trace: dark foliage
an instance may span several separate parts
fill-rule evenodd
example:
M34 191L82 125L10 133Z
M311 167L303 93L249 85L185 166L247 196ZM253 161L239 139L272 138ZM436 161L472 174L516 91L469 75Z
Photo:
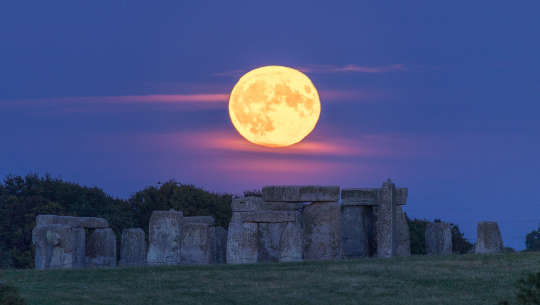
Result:
M215 217L218 225L227 225L231 215L230 204L231 196L212 194L190 185L180 185L172 181L163 184L160 188L150 187L137 193L128 200L117 199L106 194L100 189L96 187L89 188L48 176L40 177L34 174L25 177L15 176L7 176L0 185L0 268L33 268L33 248L31 242L31 233L35 223L35 217L39 214L51 214L75 216L85 216L102 217L108 220L113 230L119 235L124 228L133 227L141 227L147 230L149 217L152 210L167 210L172 208L182 210L186 216L197 215L211 215Z
M452 250L454 254L464 254L469 253L472 249L474 245L465 238L463 233L462 233L457 225L452 224L451 232L452 234Z
M407 218L410 234L410 242L411 254L416 255L426 255L425 240L425 233L427 224L430 221L423 219L425 220L415 219L411 219Z
M18 289L14 287L4 284L0 283L0 305L24 305L26 304L25 300L21 297L20 297Z
M425 219L411 219L407 218L410 234L411 250L411 254L422 255L426 254L425 241L425 237L426 227L429 221ZM469 253L473 246L464 236L457 225L451 224L452 226L451 232L452 236L453 253L458 254L462 254ZM441 219L436 219L432 222L441 222Z
M529 251L540 251L540 227L536 230L534 230L530 232L530 233L526 235L526 242L525 240L526 246L526 250Z
M222 195L205 191L192 185L186 185L178 183L174 181L170 181L161 184L159 188L152 186L138 192L129 199L130 205L132 206L136 216L138 226L147 230L149 221L152 211L157 210L166 210L173 209L182 211L185 216L210 215L214 217L216 225L227 228L232 214L231 205L232 195Z

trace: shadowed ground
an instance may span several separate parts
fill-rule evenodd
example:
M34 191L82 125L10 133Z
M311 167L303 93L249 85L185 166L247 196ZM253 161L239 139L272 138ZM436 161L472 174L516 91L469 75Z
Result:
M404 258L380 259L362 259L333 262L313 262L245 265L189 266L50 271L18 270L0 270L0 280L20 288L22 296L32 304L77 304L81 305L108 304L113 305L128 304L132 305L145 304L244 304L248 305L267 304L412 304L495 304L500 300L513 298L514 282L526 272L540 272L540 252L497 255L469 255L442 257L419 256Z

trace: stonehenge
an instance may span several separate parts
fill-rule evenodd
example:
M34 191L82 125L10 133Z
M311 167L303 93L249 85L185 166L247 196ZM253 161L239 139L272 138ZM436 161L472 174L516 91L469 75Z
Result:
M341 189L337 186L266 186L259 192L245 192L243 197L233 198L232 205L233 216L229 225L227 244L227 263L234 264L252 263L269 261L280 262L310 260L322 260L373 256L386 257L410 255L410 240L407 220L401 206L406 204L408 193L407 188L397 188L389 179L379 188Z
M485 221L483 222L479 222L477 226L477 240L474 247L474 253L481 254L487 254L498 253L502 252L503 248L503 244L501 234L497 222L489 221Z
M425 237L426 255L452 255L452 242L451 225L447 223L439 222L435 222L433 223L428 223L426 227Z
M378 188L352 188L342 189L338 186L266 186L260 191L247 191L241 196L232 198L231 206L232 214L228 228L216 226L212 216L186 216L179 210L153 211L149 219L148 234L141 228L130 228L122 230L118 252L116 234L104 218L49 215L38 215L32 235L32 242L35 248L35 268L39 269L161 265L245 264L263 262L297 262L307 260L329 260L368 257L378 257L411 256L411 251L408 221L402 206L408 202L408 188L397 188L391 180L387 180ZM452 255L452 241L451 224L437 222L427 224L425 235L426 254L431 255ZM479 222L478 227L478 238L474 249L475 253L497 253L503 250L502 238L496 222Z

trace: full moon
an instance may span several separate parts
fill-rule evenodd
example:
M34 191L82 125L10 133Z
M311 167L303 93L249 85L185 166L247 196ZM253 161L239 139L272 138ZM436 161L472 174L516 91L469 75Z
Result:
M303 140L315 127L320 115L321 107L318 92L309 78L301 72L292 68L281 66L265 66L250 71L243 75L235 85L230 95L229 104L229 115L234 126L243 137L254 144L270 147L283 147L292 145Z

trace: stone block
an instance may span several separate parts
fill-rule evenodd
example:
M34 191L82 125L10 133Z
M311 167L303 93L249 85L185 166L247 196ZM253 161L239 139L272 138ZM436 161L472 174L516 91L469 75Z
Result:
M436 223L428 223L426 227L425 237L426 255L452 255L452 244L451 225L447 223L438 222Z
M405 205L407 201L408 197L408 188L398 188L397 190L396 188L396 193L395 204L398 205Z
M238 197L232 199L231 206L233 212L239 212L252 211L261 210L262 204L263 206L263 201L261 197Z
M240 213L241 221L247 223L247 222L260 223L275 223L292 222L296 221L296 211L254 211L252 212L248 212Z
M280 259L280 244L281 236L287 223L258 223L258 262L278 262Z
M66 225L56 224L48 224L35 227L32 232L32 242L35 247L35 268L39 270L61 268L81 268L85 266L85 232L83 228Z
M365 205L369 206L378 204L378 199L379 189L375 188L354 188L352 189L343 189L341 192L341 197L342 205L346 206L350 205L355 206L361 206Z
M257 233L258 223L243 223L241 220L241 213L235 212L232 216L230 224L229 223L227 242L227 251L226 258L227 264L239 264L256 263L258 259L258 231Z
M142 266L146 265L147 246L146 245L145 232L140 228L132 228L123 230L121 238L121 244L120 257L119 266Z
M303 246L304 239L303 241L302 211L296 211L296 222L289 222L284 224L284 227L281 233L279 245L279 262L297 262L303 260L303 252L304 244Z
M267 186L262 189L262 197L265 202L320 202L339 201L339 186Z
M395 255L397 246L396 222L395 197L396 189L395 191L395 186L389 178L388 181L384 182L379 194L379 204L377 208L376 237L377 235L377 257L391 257Z
M179 211L169 210L171 211L153 211L149 224L149 243L147 257L147 263L150 265L171 265L180 264L181 260L182 229L183 223L183 214Z
M406 216L403 211L401 206L397 206L396 209L397 231L398 241L396 251L396 256L411 256L410 243L410 233L408 224Z
M504 248L502 238L497 222L489 221L479 222L477 226L477 240L475 244L474 252L478 254L485 254L498 253L502 252Z
M108 228L103 229L97 229L89 236L86 249L86 258L88 267L114 267L117 265L116 236L112 229Z
M181 259L181 264L210 264L212 261L212 242L213 244L212 235L212 228L209 223L199 222L184 222L182 232ZM184 217L185 220L190 217Z
M212 225L214 224L214 218L211 216L191 216L187 217L183 217L183 220L184 224L189 223L198 223Z
M338 259L342 258L342 226L340 205L336 202L319 202L306 206L303 211L304 233L304 259L309 260Z
M91 228L108 228L109 225L106 219L94 217L79 217L69 216L47 215L37 215L36 220L36 226L41 226L45 225L54 224L66 225L74 227Z
M374 251L370 249L370 239L374 234L374 223L375 221L372 206L351 205L351 206L342 206L343 248L343 253L344 257L352 258L369 256Z
M227 230L222 227L212 227L212 243L213 241L212 254L213 256L212 263L219 264L226 263L227 241Z

